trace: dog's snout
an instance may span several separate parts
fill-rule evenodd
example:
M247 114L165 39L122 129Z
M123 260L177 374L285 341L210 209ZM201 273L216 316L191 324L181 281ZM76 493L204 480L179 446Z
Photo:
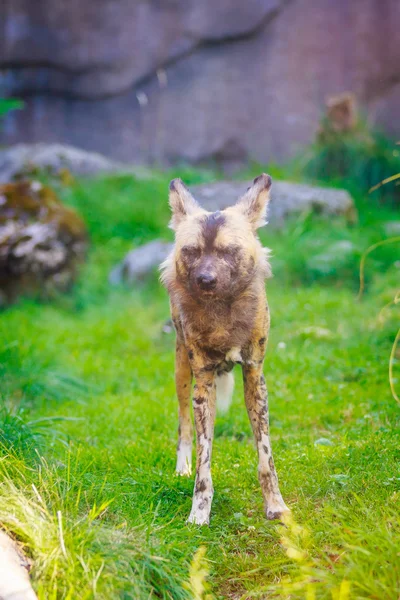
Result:
M201 289L206 290L211 290L215 287L216 283L216 278L213 274L207 273L200 273L197 277L197 283Z

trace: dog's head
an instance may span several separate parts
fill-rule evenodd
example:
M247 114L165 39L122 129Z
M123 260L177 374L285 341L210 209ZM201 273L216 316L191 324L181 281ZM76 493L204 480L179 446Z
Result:
M199 298L223 298L234 296L247 288L257 273L267 274L268 264L265 251L260 244L256 231L258 227L264 225L269 198L269 191L271 187L271 177L263 173L254 180L253 184L236 204L224 210L211 213L203 209L196 201L180 179L171 180L169 200L172 211L171 227L175 230L175 250L171 258L174 262L176 277L189 293Z

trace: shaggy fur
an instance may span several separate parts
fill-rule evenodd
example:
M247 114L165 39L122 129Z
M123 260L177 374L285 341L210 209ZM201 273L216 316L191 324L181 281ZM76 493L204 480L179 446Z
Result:
M194 375L193 405L197 444L196 476L192 508L188 521L198 524L209 524L213 488L211 474L211 457L217 392L223 389L225 396L232 393L231 371L235 364L242 364L246 405L256 441L259 460L259 478L265 503L266 514L269 519L279 518L288 510L280 494L269 438L268 398L263 371L263 364L269 329L269 313L265 290L265 279L271 275L267 250L263 248L256 233L257 228L264 225L272 178L262 173L235 206L213 213L207 212L199 206L181 180L175 178L170 185L171 226L175 231L175 247L162 266L162 280L169 291L172 317L176 332L176 386L179 403L179 435L176 471L182 475L190 475L192 459L191 384Z

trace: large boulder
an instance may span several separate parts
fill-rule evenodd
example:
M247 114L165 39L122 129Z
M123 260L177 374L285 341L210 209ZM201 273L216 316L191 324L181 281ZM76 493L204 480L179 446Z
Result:
M150 242L132 250L126 255L122 262L115 267L110 273L109 280L112 285L117 285L125 282L129 284L142 280L152 271L159 267L160 263L164 260L172 249L173 244L159 240L154 240Z
M78 266L84 257L87 244L87 235L84 223L73 210L64 206L51 189L36 181L24 181L0 185L0 304L11 302L21 294L32 293L47 297L55 291L67 289L74 280Z
M85 151L68 145L40 143L36 144L18 144L6 149L0 150L0 183L6 183L15 179L24 178L34 175L39 171L58 176L66 172L80 176L119 171L129 169L125 165L109 159L98 153Z
M19 94L29 91L74 95L79 98L91 99L123 93L146 77L153 76L160 67L194 50L203 42L227 40L250 35L283 4L283 0L246 0L245 6L242 0L175 0L171 2L160 2L137 0L71 0L66 7L60 0L36 0L35 5L29 0L19 0L17 5L11 0L5 0L0 9L0 60L3 65L20 65L25 68L10 68L7 83Z
M250 158L263 162L286 159L315 137L325 97L349 90L356 94L370 121L375 121L393 135L399 136L400 62L400 2L396 0L335 0L176 0L169 2L134 0L72 0L66 4L59 0L3 0L0 10L0 83L4 94L25 97L26 109L10 113L0 131L0 142L7 144L22 141L59 141L102 152L116 159L132 162L169 164L181 159L194 163L213 161L225 165L240 163Z

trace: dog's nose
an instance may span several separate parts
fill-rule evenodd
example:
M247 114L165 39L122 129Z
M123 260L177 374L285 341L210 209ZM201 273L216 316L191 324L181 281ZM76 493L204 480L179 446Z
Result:
M214 275L207 273L200 273L197 278L197 282L200 288L204 290L210 290L214 288L216 284L216 278Z

